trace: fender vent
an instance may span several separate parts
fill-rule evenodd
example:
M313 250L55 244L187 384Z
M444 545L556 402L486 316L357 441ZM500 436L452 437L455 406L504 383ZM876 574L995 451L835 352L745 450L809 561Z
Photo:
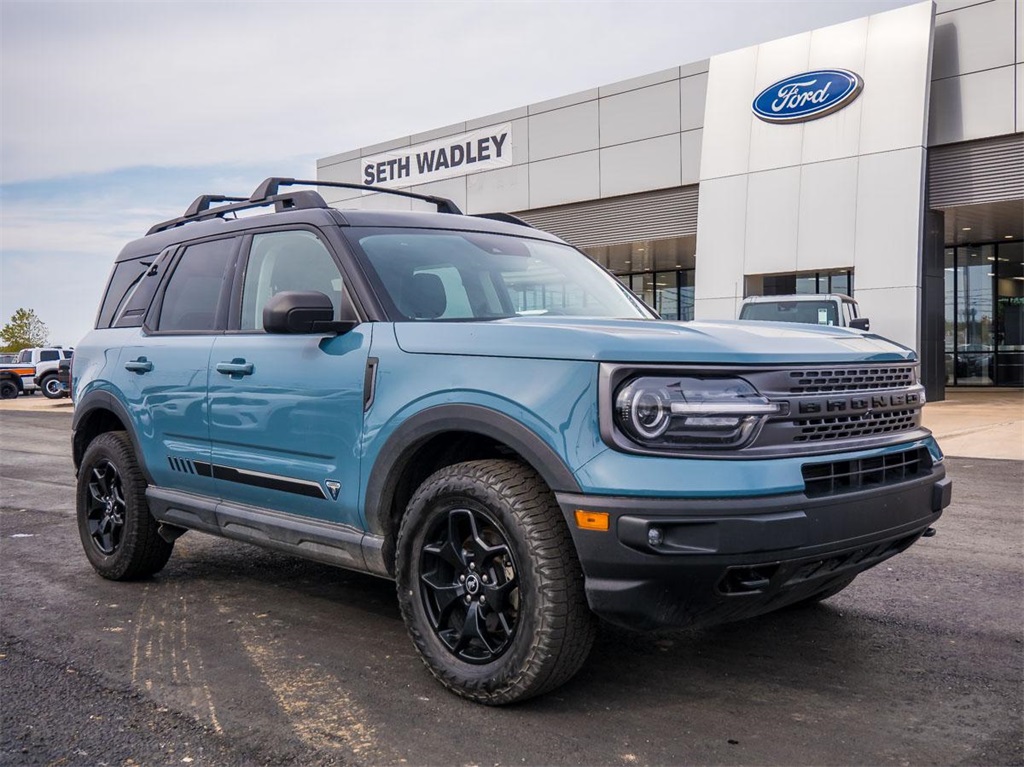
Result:
M168 459L171 469L177 472L188 474L197 474L194 463L191 460L168 456Z

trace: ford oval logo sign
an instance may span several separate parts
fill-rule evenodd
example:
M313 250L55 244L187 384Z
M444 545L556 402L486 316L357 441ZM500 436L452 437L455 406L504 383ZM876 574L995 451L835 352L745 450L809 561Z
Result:
M854 72L841 69L828 69L808 72L786 78L773 84L760 93L753 101L752 108L755 115L764 121L772 123L797 123L820 118L843 108L857 98L863 87L863 79Z

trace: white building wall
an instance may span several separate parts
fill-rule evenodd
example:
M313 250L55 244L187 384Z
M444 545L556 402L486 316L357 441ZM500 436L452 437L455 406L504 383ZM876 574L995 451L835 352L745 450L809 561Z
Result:
M929 93L933 6L926 2L711 58L703 134L697 245L695 314L698 319L734 318L743 295L745 275L853 267L855 294L875 331L917 348L926 129ZM828 67L846 68L861 74L866 85L859 98L840 111L811 122L787 125L769 124L754 117L750 104L761 90L794 73Z
M969 3L959 0L939 0L935 25L929 141L930 146L1024 132L1024 0L991 0Z
M467 212L521 211L698 183L702 149L702 131L707 85L707 61L702 61L469 121L318 160L318 179L361 184L361 159L400 147L408 147L478 129L512 123L512 166L464 175L439 182L408 187L409 191L442 195L453 199ZM370 195L360 191L324 188L320 190L330 203L353 207L416 209L428 206L401 197Z

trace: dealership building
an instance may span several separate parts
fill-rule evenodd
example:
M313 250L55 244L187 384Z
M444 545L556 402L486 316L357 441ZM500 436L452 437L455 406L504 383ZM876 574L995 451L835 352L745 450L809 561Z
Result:
M568 241L606 267L667 319L734 319L745 296L799 293L845 293L855 298L874 331L918 350L930 396L941 397L945 386L1024 386L1024 0L925 2L737 50L651 74L319 159L319 180L378 185L451 198L467 213L509 212ZM429 209L407 198L323 186L324 198L340 207Z

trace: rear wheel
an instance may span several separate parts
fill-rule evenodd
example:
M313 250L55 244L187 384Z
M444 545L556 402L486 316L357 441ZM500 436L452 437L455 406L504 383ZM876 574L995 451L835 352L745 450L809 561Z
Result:
M454 693L483 704L500 705L539 695L564 683L576 673L587 658L595 636L596 620L586 605L582 573L564 518L551 492L532 469L509 460L483 460L448 466L427 479L411 500L399 534L397 560L398 595L402 613L414 643L432 674Z
M17 397L19 393L17 385L11 381L5 380L0 382L0 399L12 399Z
M86 449L79 471L77 494L77 517L80 536L89 561L100 575L111 580L130 580L148 576L163 569L174 547L157 533L158 524L149 511L145 495L146 481L125 432L108 432L100 435Z
M56 374L48 374L41 379L40 387L46 397L50 399L57 399L64 396L63 389Z

